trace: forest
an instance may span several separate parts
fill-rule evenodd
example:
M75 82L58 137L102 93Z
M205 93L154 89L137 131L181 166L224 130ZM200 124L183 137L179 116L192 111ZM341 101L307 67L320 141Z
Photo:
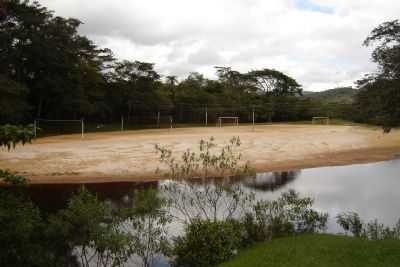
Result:
M400 115L398 106L399 92L399 68L395 68L399 61L400 25L398 21L387 22L376 28L364 42L366 46L378 44L371 58L380 66L379 73L369 75L358 82L364 86L350 103L327 103L319 98L302 97L302 86L293 78L277 70L268 67L243 73L228 67L215 66L217 79L209 79L200 73L193 72L183 79L173 76L164 76L155 70L155 63L116 59L110 49L99 47L87 37L79 34L79 28L82 23L79 19L55 16L53 12L36 2L15 0L2 2L0 9L0 123L21 124L32 123L34 119L84 119L95 124L118 122L122 116L128 121L135 120L138 124L151 122L159 111L162 116L170 116L178 123L198 123L204 121L204 111L208 109L210 123L218 116L236 115L241 117L241 121L249 120L251 111L255 109L257 122L310 120L312 116L327 116L363 122L398 124ZM391 114L390 122L384 118L386 114Z

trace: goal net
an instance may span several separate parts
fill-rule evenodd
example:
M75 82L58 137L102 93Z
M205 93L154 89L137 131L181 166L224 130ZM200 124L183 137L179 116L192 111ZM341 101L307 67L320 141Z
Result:
M328 117L312 117L312 124L330 124L330 118Z
M222 117L218 117L217 126L222 127L224 121L234 125L237 126L239 125L239 117L231 116L226 116Z
M35 119L34 124L34 130L35 136L48 136L52 135L73 134L80 134L82 138L84 136L85 128L84 120L71 120L39 119Z

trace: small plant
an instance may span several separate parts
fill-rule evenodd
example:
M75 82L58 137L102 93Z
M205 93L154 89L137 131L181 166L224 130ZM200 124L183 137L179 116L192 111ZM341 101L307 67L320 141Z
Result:
M245 193L240 186L234 186L224 182L206 183L199 183L187 181L179 183L171 182L164 185L163 190L170 204L172 210L172 214L176 215L176 219L188 223L194 220L200 219L214 221L231 219L243 210L254 199L254 195ZM223 146L220 150L216 150L216 145L212 137L207 141L201 140L199 143L199 149L198 153L188 150L183 153L180 161L173 157L172 152L165 148L158 146L155 147L160 154L160 161L169 167L167 175L170 179L181 180L194 177L198 179L210 179L211 174L221 179L227 175L241 175L248 174L252 172L248 164L240 165L240 161L241 155L234 150L241 145L239 137L233 137L227 145Z
M182 154L180 161L173 157L173 152L165 147L157 145L155 147L160 156L160 162L167 166L168 170L167 177L173 179L203 178L207 178L211 176L216 177L223 177L227 175L242 175L252 173L253 171L246 162L244 165L239 164L241 159L241 154L236 152L235 148L239 147L241 144L239 137L234 137L229 140L228 144L224 145L217 153L216 149L217 147L214 142L214 138L212 136L208 141L200 140L198 153L192 151L188 149Z
M363 223L360 218L358 214L354 212L349 212L345 213L341 213L336 216L336 220L339 225L345 230L346 234L349 232L354 236L357 237L361 237L363 230Z
M147 190L134 192L133 204L131 208L125 210L126 219L121 225L126 235L129 236L129 242L128 246L130 255L133 255L133 259L137 259L136 266L150 267L153 266L156 257L164 253L169 249L167 226L171 221L171 217L166 208L167 203L165 199L159 197L154 189Z
M7 170L1 170L0 168L0 179L9 184L16 185L25 185L27 181L27 180L25 177L14 174Z
M173 266L180 267L194 267L213 266L229 259L235 254L239 248L240 242L240 237L233 224L229 221L218 222L205 220L195 220L186 226L184 235L175 239L174 244L173 253L174 257L173 262Z
M358 214L354 212L348 212L337 215L337 223L344 229L346 234L349 232L356 237L372 240L376 240L393 239L400 240L400 219L394 227L389 227L379 223L377 219L371 221L367 223L363 223Z

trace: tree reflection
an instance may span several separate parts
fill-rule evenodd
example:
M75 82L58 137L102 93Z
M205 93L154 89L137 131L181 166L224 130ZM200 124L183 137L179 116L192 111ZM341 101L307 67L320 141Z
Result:
M301 171L286 171L282 172L272 172L258 173L253 176L242 177L240 181L245 187L260 191L274 191L280 189L288 184L292 182L300 175Z

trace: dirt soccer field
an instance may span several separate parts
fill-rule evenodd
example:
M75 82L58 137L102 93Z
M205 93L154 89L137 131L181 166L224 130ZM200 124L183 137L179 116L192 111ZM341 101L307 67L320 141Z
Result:
M33 183L75 183L147 180L157 178L155 171L160 166L154 146L158 144L166 146L178 155L187 149L197 150L199 140L213 136L216 143L221 145L227 142L232 136L239 136L242 142L239 150L245 159L258 171L286 170L329 165L340 165L384 160L396 157L400 152L400 131L396 130L384 135L380 128L349 126L278 125L256 126L255 131L249 126L214 128L189 128L133 131L87 134L83 140L77 135L58 136L39 139L30 144L23 146L18 146L15 151L8 152L4 149L0 151L0 168L9 169L25 176Z

